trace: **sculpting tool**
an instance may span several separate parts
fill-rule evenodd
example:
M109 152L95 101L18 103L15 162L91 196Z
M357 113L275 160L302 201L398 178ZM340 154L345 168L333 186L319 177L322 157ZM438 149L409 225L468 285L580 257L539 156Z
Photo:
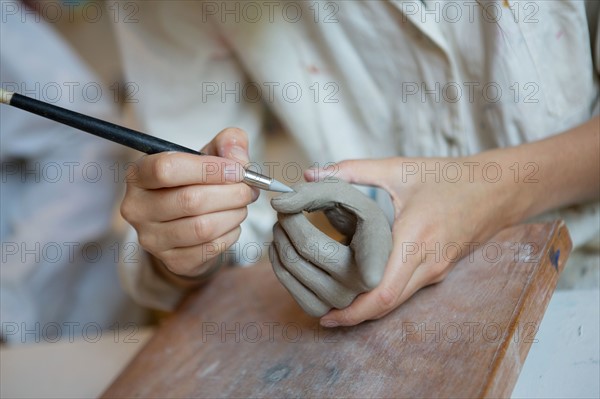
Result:
M199 155L208 155L198 151L140 132L86 115L72 111L15 93L0 89L0 102L5 104L10 105L83 131L148 154L153 154L170 151L181 152ZM278 192L293 192L291 188L273 178L249 170L244 168L243 182L249 185L260 189Z

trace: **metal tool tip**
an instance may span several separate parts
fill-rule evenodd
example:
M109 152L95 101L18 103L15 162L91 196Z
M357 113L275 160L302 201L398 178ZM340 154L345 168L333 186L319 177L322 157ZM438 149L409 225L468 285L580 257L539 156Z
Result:
M280 192L285 193L289 192L293 192L294 190L286 185L274 179L273 179L270 185L270 191Z

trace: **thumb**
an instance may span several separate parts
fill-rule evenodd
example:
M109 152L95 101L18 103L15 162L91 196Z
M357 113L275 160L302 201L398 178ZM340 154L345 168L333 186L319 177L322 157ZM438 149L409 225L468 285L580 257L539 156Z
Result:
M217 156L235 160L245 165L249 162L248 147L248 138L246 132L238 128L226 128L216 135L201 151L209 155Z
M304 174L306 180L310 182L319 181L323 181L329 179L340 179L352 184L367 185L372 186L385 187L389 186L388 181L393 178L393 163L391 158L378 160L371 159L361 160L347 160L334 164L329 164L323 168L315 168L307 169Z

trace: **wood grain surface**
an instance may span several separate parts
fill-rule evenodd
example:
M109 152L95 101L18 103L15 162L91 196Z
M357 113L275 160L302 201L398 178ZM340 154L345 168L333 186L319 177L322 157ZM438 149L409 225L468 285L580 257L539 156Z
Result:
M161 327L153 338L105 393L105 398L144 397L153 398L218 397L502 397L510 395L571 248L570 238L563 222L523 225L505 230L460 261L444 282L424 289L385 318L349 328L326 329L319 327L318 321L304 314L277 280L267 262L248 268L234 268L221 273L211 284L191 295Z

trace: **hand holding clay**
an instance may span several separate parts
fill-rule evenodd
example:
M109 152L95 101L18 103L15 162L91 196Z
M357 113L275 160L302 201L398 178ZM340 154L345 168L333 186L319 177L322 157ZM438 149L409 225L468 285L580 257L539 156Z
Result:
M484 243L505 226L518 223L531 208L529 199L522 201L522 187L509 178L491 182L482 174L461 171L461 165L485 165L491 161L509 168L514 159L510 157L500 157L498 153L484 153L462 158L406 158L398 157L379 159L345 160L326 169L314 169L305 171L305 178L310 181L319 180L320 175L330 176L333 167L336 177L350 183L380 187L388 192L394 209L394 222L392 228L393 247L380 283L372 290L356 298L348 307L341 310L333 309L320 319L320 324L327 327L356 325L364 321L383 317L398 307L423 287L440 282L445 278L457 261L472 251L477 243ZM442 171L459 168L456 178L442 178L438 175L430 176L432 170ZM341 191L335 197L343 201L346 197Z
M278 211L278 220L273 229L274 239L270 257L273 268L278 278L304 310L313 316L322 316L332 308L342 309L350 305L357 295L375 288L381 280L392 246L392 237L389 224L385 216L376 203L350 185L342 181L329 181L316 183L301 183L294 186L295 192L280 195L271 201L273 208ZM321 209L335 228L350 239L349 247L334 240L316 228L304 215L303 211L313 212Z

